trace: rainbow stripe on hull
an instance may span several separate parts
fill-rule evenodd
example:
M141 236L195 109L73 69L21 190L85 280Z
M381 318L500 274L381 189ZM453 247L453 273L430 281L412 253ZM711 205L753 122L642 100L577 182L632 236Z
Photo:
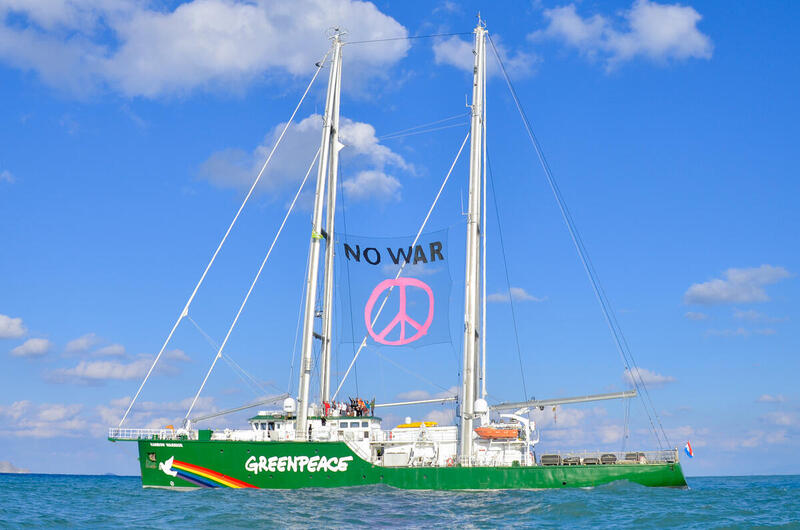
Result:
M200 466L177 460L172 459L172 462L166 461L164 467L164 471L171 475L176 476L191 483L201 487L216 488L220 487L239 488L256 488L256 486L234 478Z

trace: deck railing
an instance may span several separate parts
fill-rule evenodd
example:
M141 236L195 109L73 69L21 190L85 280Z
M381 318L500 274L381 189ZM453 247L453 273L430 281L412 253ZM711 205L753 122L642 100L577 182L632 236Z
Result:
M153 429L131 428L109 428L108 438L115 440L174 440L197 439L198 435L197 431L192 431L168 429Z
M559 457L561 465L598 464L637 463L674 463L679 461L678 449L655 451L627 451L623 452L605 451L552 451L538 454L538 461L544 465L559 465Z

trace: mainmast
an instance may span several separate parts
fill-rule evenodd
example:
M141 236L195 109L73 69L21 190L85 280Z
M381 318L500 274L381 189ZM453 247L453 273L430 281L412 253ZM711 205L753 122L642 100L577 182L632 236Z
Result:
M471 465L473 453L473 421L475 417L475 404L479 375L479 344L480 300L481 234L480 230L481 216L481 181L484 109L485 45L486 28L479 19L475 32L474 54L473 87L471 115L470 175L469 182L465 290L465 314L463 363L462 376L460 440L460 458L462 465Z
M339 57L333 114L331 118L330 151L330 157L328 183L326 221L326 244L324 286L323 317L323 334L320 359L320 399L324 402L330 401L330 360L333 315L334 253L335 248L334 227L338 172L338 161L339 151L345 146L339 142L339 132L341 77L341 57Z
M335 211L335 198L339 144L338 137L340 80L341 72L341 34L337 28L333 36L331 68L324 116L316 187L308 256L308 270L305 288L306 292L304 312L299 389L297 403L296 439L303 439L307 438L310 382L311 377L314 340L315 332L316 295L318 278L320 244L323 237L327 239L326 265L330 253L332 265L333 242L333 215ZM329 272L326 268L325 308L322 329L322 353L329 355L329 349L325 346L329 343L330 325L328 299L329 285L332 281L332 266ZM322 221L325 198L326 181L330 186L328 196L328 217L327 222L328 232L322 231ZM323 360L324 370L323 381L328 378L328 363Z

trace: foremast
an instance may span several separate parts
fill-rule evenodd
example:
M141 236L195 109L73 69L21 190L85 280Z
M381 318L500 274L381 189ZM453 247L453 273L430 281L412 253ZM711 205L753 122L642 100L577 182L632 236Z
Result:
M328 400L330 373L329 375L333 296L332 286L333 280L334 223L338 168L338 151L342 148L338 138L339 118L339 103L341 84L341 55L342 47L341 34L337 28L332 38L330 74L323 123L311 232L309 245L305 303L304 309L301 358L297 404L296 439L306 439L308 427L309 397L312 367L314 340L318 337L321 341L321 399ZM322 238L326 240L325 277L321 334L315 332L320 247ZM327 202L326 230L322 229L323 213ZM326 183L328 190L326 198Z
M484 24L479 20L475 30L474 53L473 86L471 113L471 135L466 258L465 289L465 314L461 400L460 442L459 451L461 465L471 465L473 460L473 432L479 375L479 345L481 244L481 180L485 99L485 50L486 30Z

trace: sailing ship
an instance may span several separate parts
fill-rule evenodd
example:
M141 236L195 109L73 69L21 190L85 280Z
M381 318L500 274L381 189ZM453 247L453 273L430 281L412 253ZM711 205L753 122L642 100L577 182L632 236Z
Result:
M317 171L305 290L298 394L278 396L271 401L282 404L281 410L262 410L250 418L247 429L196 429L199 418L189 421L190 414L212 370L208 371L181 428L143 429L122 427L126 418L181 320L186 317L192 300L221 247L223 239L118 426L109 430L108 440L137 442L143 487L179 489L213 487L285 489L383 484L404 489L517 489L587 487L622 480L649 486L686 487L677 448L648 451L535 454L540 435L529 413L537 408L612 399L630 399L637 395L636 389L613 393L488 405L485 384L485 304L485 249L482 245L482 178L485 187L485 117L487 29L480 19L474 31L474 67L470 116L469 179L463 349L460 390L457 397L387 404L383 406L457 401L459 410L457 425L410 421L386 430L374 409L382 406L357 400L347 407L332 406L337 393L330 392L333 294L334 230L339 142L339 116L343 39L340 31L333 32L331 50L317 66L317 75L328 58L330 70ZM319 400L310 399L315 342L319 341ZM319 264L324 249L324 273L320 313L318 295ZM230 333L230 329L213 362L220 358ZM256 179L239 212L254 191ZM402 264L394 280L403 274Z

